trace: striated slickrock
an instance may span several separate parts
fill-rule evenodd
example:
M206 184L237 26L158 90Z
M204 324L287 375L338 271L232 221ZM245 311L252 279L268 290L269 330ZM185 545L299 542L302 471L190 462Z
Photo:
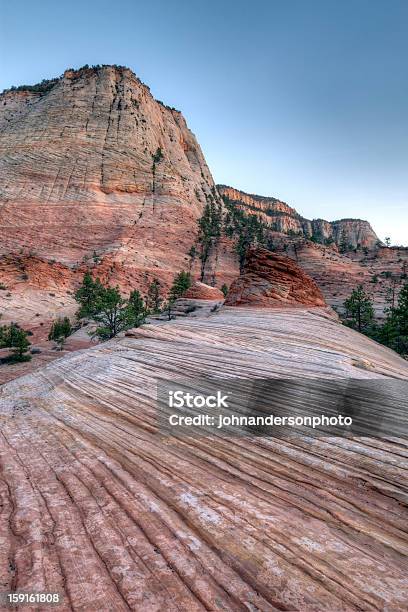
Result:
M183 298L188 299L213 300L224 300L224 295L220 289L208 285L199 281L197 281L183 294Z
M334 244L339 245L343 242L353 248L358 246L372 248L380 242L369 222L361 219L343 219L330 222L320 219L307 220L296 211L285 203L275 198L249 194L225 185L217 185L220 194L250 214L255 214L267 224L272 230L286 234L298 234L307 238L316 237L319 241L332 240Z
M232 283L226 301L226 305L237 306L245 305L256 306L294 306L305 305L322 307L326 305L323 295L315 282L290 258L276 254L264 248L250 248L247 252L243 273Z
M157 430L156 380L186 376L247 377L359 378L368 381L408 378L408 364L396 354L332 320L320 309L227 308L204 318L185 319L138 328L138 338L126 337L61 358L35 373L2 386L0 393L1 512L0 517L0 578L3 590L60 592L65 598L55 611L82 610L154 612L238 611L357 612L405 612L408 598L407 569L407 445L405 440L323 438L319 439L233 438L217 434L196 438L165 436ZM392 412L393 398L384 398Z

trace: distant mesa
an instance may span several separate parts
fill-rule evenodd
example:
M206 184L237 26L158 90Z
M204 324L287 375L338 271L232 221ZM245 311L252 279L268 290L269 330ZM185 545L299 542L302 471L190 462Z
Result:
M242 275L234 281L230 288L225 304L232 306L250 306L265 307L288 306L302 306L325 307L326 303L320 290L312 278L307 275L293 260L287 257L273 253L263 248L250 248L247 254L246 263Z
M357 219L342 219L334 221L327 221L323 219L316 219L310 220L303 217L293 208L276 198L249 194L229 186L223 185L217 185L218 191L223 198L228 200L249 214L254 214L272 230L294 237L302 237L327 246L335 244L339 247L344 247L348 249L361 248L373 248L381 243L381 242L368 221Z

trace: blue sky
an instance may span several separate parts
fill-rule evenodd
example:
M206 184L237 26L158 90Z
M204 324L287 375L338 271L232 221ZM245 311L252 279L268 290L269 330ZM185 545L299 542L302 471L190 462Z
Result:
M113 63L128 65L150 87L155 97L180 109L197 136L216 181L232 185L249 192L280 197L308 218L322 217L331 220L344 217L368 218L381 238L390 236L393 243L408 244L408 2L404 0L254 0L245 3L240 0L157 0L153 3L126 0L48 1L35 2L24 0L14 3L0 0L0 89L24 83L32 83L61 74L68 67L78 67L84 64Z

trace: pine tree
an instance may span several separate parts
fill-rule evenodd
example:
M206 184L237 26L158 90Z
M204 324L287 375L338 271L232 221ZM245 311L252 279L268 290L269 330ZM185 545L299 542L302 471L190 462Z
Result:
M172 286L170 289L168 300L165 306L165 311L167 312L168 318L170 321L173 307L176 300L182 296L191 285L191 276L189 272L182 271L176 275L175 275Z
M31 355L26 354L30 346L30 342L28 340L28 332L23 329L16 323L11 323L8 325L0 326L0 348L12 348L13 354L9 359L9 361L17 361L19 362L31 360Z
M405 283L402 288L398 297L397 307L390 307L386 310L387 316L385 321L380 331L380 341L399 353L404 355L408 354L408 283Z
M347 235L345 229L343 229L341 235L340 243L339 245L339 249L340 253L344 253L348 251L349 247L349 243L347 241Z
M362 285L360 285L355 289L354 289L350 297L343 303L346 311L345 315L347 324L354 329L356 329L360 332L366 331L373 321L374 314L372 302L370 298L364 290Z
M103 287L99 279L94 280L89 272L86 272L83 278L82 286L75 292L75 299L80 305L79 309L77 313L78 318L83 318L88 316L92 317L97 307L98 300L103 291Z
M221 206L214 201L211 196L208 196L209 201L204 208L203 214L198 223L199 229L198 241L200 248L199 256L201 261L201 271L200 280L202 281L204 277L206 264L212 247L217 241L221 235L221 227L222 213Z
M121 295L118 287L109 287L101 289L92 317L96 322L100 323L93 335L98 336L101 340L105 340L113 338L120 332L130 327L128 318L129 314L127 308L127 302Z
M155 277L150 285L149 284L146 300L146 306L149 311L153 313L159 313L162 305L163 299L161 295L161 286L160 281Z
M56 342L59 346L60 350L62 350L65 340L72 332L72 327L70 321L68 317L58 318L53 322L48 336L48 340L52 340Z
M224 295L224 297L226 297L228 293L229 289L228 291L228 286L225 284L223 284L221 288L221 290Z
M127 323L125 323L131 327L138 327L144 323L147 313L145 304L143 298L138 290L134 290L130 294L126 309L127 309Z
M175 300L181 297L187 290L191 285L192 282L190 273L182 271L174 277L173 284L170 290L170 295L171 299Z
M75 299L81 305L77 314L78 318L88 317L100 324L92 335L97 336L103 341L114 337L120 332L133 327L139 327L145 320L147 313L147 309L139 290L133 290L128 299L121 295L119 288L110 286L104 287L99 279L94 280L90 274L85 273L82 285L75 294ZM149 289L151 298L154 302L156 307L161 302L159 281L155 279ZM52 335L58 335L60 325L58 324L56 331L52 329Z

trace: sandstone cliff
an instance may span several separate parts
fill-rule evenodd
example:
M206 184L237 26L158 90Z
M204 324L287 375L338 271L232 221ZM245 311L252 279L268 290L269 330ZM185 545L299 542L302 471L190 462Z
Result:
M65 72L46 93L10 91L0 96L0 212L1 253L30 253L71 266L77 265L94 254L111 266L117 277L124 278L128 270L134 281L159 274L167 283L175 272L189 265L188 251L194 243L197 232L197 220L209 198L219 199L214 183L197 141L180 113L155 100L148 89L129 69L106 66Z
M233 438L215 434L209 437L181 438L160 435L157 428L156 381L161 378L185 376L272 377L298 377L361 378L370 383L379 378L386 385L390 377L408 379L408 364L389 350L326 318L318 309L262 309L229 307L210 317L182 320L139 328L139 339L127 337L59 359L40 371L3 386L0 398L0 452L2 465L0 575L3 590L60 592L65 598L58 612L71 610L199 612L207 610L276 612L282 610L309 612L405 611L408 594L406 576L407 526L404 442L398 440ZM395 398L384 396L391 412L396 409Z
M257 214L272 230L286 234L296 234L308 238L313 238L322 243L330 241L340 246L343 242L354 249L356 246L374 248L380 241L368 222L360 219L343 219L331 222L320 219L308 220L297 213L295 209L275 198L248 194L234 188L223 185L217 185L219 193L230 200L250 214Z

